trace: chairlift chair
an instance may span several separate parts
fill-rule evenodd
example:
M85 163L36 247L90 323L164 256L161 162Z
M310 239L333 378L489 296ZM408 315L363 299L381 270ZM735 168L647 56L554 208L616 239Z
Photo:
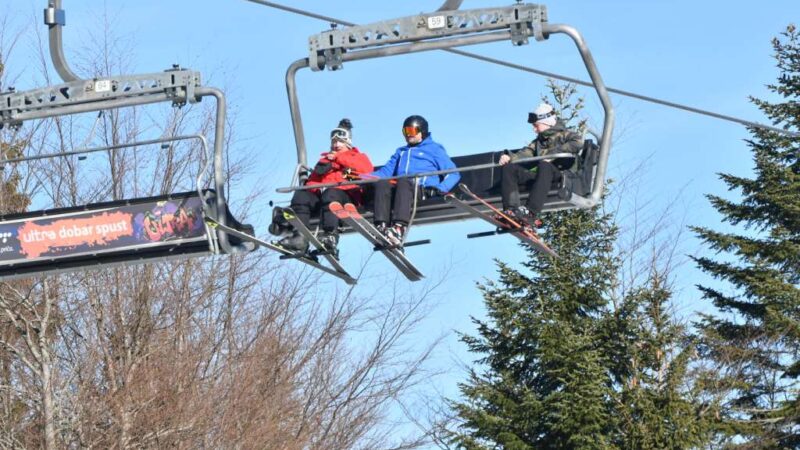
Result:
M577 158L578 172L565 172L562 183L552 187L543 209L549 211L591 207L597 204L602 196L614 121L614 111L606 88L587 45L578 31L569 26L548 23L546 6L520 3L510 7L488 8L468 10L443 10L364 25L332 29L309 37L310 55L292 63L287 70L286 83L297 153L297 172L293 176L293 186L277 189L285 193L309 188L303 185L307 170L307 152L295 78L300 69L309 68L313 71L338 70L347 62L506 40L510 40L516 46L526 45L532 36L536 41L544 41L554 34L566 34L575 42L604 110L603 128L597 143L587 139ZM454 162L461 172L463 182L475 193L485 198L494 205L500 205L499 191L495 186L500 174L497 163L503 151L496 151L453 157ZM438 198L425 199L418 205L414 223L422 224L463 220L470 216ZM447 1L443 6L459 7L460 1ZM368 184L378 180L363 181ZM318 189L326 185L314 185Z
M98 151L115 151L121 148L198 138L206 151L206 165L197 177L197 190L158 197L138 198L51 210L32 211L0 217L3 240L0 250L0 280L45 273L72 271L183 256L194 256L211 253L235 254L254 250L254 244L230 237L226 232L208 229L204 219L208 217L221 224L252 233L252 227L240 224L230 214L224 192L226 177L223 161L223 150L226 107L224 94L219 89L202 86L200 73L175 66L163 72L140 75L123 75L85 80L75 76L66 63L62 48L61 29L65 24L65 15L60 0L50 0L44 12L45 22L49 27L50 51L54 66L65 83L18 93L12 89L0 94L0 127L19 127L25 121L169 101L175 107L198 102L209 95L216 99L216 116L213 158L209 153L205 137L199 135L163 138L150 141L5 160L0 161L2 165L25 163L37 159L61 157ZM142 240L128 237L110 243L101 236L87 236L96 231L114 232L114 226L134 228L133 222L116 224L97 219L101 216L147 214L170 213L175 211L190 216L191 231L182 230L182 234ZM74 239L78 234L87 238L86 243ZM68 226L69 222L83 224L77 228Z

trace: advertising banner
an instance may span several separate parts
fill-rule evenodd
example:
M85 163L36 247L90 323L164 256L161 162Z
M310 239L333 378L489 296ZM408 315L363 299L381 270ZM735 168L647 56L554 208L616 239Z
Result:
M116 207L112 206L96 210L82 210L43 217L21 218L0 223L0 266L90 255L100 255L104 253L179 245L184 243L208 240L203 220L202 200L195 196L153 201Z

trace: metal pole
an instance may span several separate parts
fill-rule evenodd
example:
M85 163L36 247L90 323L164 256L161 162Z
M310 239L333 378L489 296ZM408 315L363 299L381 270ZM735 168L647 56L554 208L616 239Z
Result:
M449 11L458 10L460 6L463 2L463 0L446 0L444 4L437 9L437 11Z
M61 78L66 82L71 82L81 80L69 67L66 61L63 50L62 28L65 24L64 12L61 8L61 0L49 0L48 7L45 11L45 23L49 28L49 44L51 57L54 67Z
M544 36L554 33L561 33L566 34L573 39L579 51L600 99L605 113L602 136L599 141L600 147L599 159L593 189L589 199L592 206L600 201L603 192L611 144L615 115L608 92L587 45L578 31L571 26L560 24L546 25L542 29Z
M86 154L104 151L115 150L126 148L186 140L197 139L201 141L201 143L207 155L207 146L204 136L198 134L194 135L186 135L161 138L130 143L99 147L78 149L73 151L53 153L9 159L0 159L0 168L6 164L59 157L64 157L82 154Z
M216 195L216 221L223 225L227 225L227 204L224 192L226 177L223 167L224 162L223 155L226 111L226 102L224 94L220 89L209 87L201 87L196 89L196 97L213 96L217 102L214 143L214 175ZM235 246L231 245L227 234L223 232L217 232L220 244L226 253L231 254L243 253L251 250L250 246L244 244L240 244Z
M286 75L286 84L292 122L296 146L298 164L303 167L307 166L307 153L305 144L304 133L296 86L296 74L299 69L309 67L309 59L305 58L296 61L289 66Z

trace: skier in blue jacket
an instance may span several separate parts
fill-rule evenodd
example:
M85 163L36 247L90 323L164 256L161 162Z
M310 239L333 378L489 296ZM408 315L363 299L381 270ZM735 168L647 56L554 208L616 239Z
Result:
M394 245L402 245L416 200L443 195L451 190L460 181L460 173L453 173L416 178L404 178L378 181L375 185L374 220L376 226ZM456 167L446 152L443 146L433 141L428 128L428 123L422 116L413 115L405 119L402 130L407 145L399 147L384 166L370 175L381 178L451 169Z

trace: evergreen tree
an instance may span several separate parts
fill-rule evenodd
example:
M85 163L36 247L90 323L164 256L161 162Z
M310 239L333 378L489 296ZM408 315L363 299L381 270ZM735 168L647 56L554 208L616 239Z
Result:
M468 449L491 448L518 449L613 448L609 435L617 425L613 413L612 394L605 371L603 346L598 340L598 317L603 308L616 262L611 253L613 230L608 217L600 215L596 209L548 216L549 227L571 230L561 236L547 235L560 257L557 261L535 255L524 265L536 275L530 277L500 262L500 281L481 286L490 322L476 321L480 337L462 336L472 352L486 355L479 362L487 367L483 374L471 373L469 382L460 387L469 402L455 405L466 431L454 437L456 443Z
M700 325L703 336L703 355L715 364L704 379L704 386L718 408L719 430L730 446L744 448L798 448L800 444L800 400L798 396L800 369L800 211L800 139L761 129L751 129L752 138L746 142L752 151L755 165L753 179L726 174L720 175L730 190L739 192L742 196L734 201L709 194L712 205L737 232L725 232L699 227L694 229L707 246L723 256L695 258L699 268L721 282L716 286L705 285L699 287L705 299L711 300L721 314L703 316ZM773 44L779 75L776 83L767 87L782 99L776 103L754 98L750 98L776 126L795 131L800 130L800 35L794 26L789 26Z
M468 381L460 386L465 401L451 403L460 421L460 429L450 432L452 446L469 449L686 449L703 443L705 429L688 386L688 368L694 355L685 331L667 314L670 295L664 272L654 269L647 284L616 299L617 282L621 269L615 246L618 230L611 217L599 206L592 209L547 214L543 236L560 255L558 260L532 252L524 265L530 276L499 261L499 280L479 286L485 300L488 319L476 321L478 336L461 335L471 352L481 355L481 369L472 369ZM583 102L571 103L574 87L549 84L559 116L576 125Z
M667 284L667 272L654 264L644 285L636 288L625 294L618 308L609 314L607 333L604 339L611 362L610 371L614 380L617 403L615 411L620 421L616 442L621 449L637 450L652 449L679 449L696 448L709 440L710 424L701 402L690 368L696 357L696 345L684 326L676 322L670 313L671 290Z
M616 425L612 409L610 386L605 375L603 350L595 338L598 330L597 318L603 308L617 262L612 254L613 237L616 231L609 218L596 209L548 215L544 232L550 244L561 256L557 261L529 250L530 259L523 265L534 274L530 277L499 261L500 282L480 286L486 303L489 322L475 320L480 337L461 336L472 352L485 355L479 362L487 367L483 373L472 372L468 383L460 385L467 402L452 405L462 420L461 432L453 434L453 443L468 449L491 448L519 449L580 448L613 448L609 435ZM566 122L576 118L581 102L573 106L569 100L574 91L572 85L562 88L551 82L555 109Z

